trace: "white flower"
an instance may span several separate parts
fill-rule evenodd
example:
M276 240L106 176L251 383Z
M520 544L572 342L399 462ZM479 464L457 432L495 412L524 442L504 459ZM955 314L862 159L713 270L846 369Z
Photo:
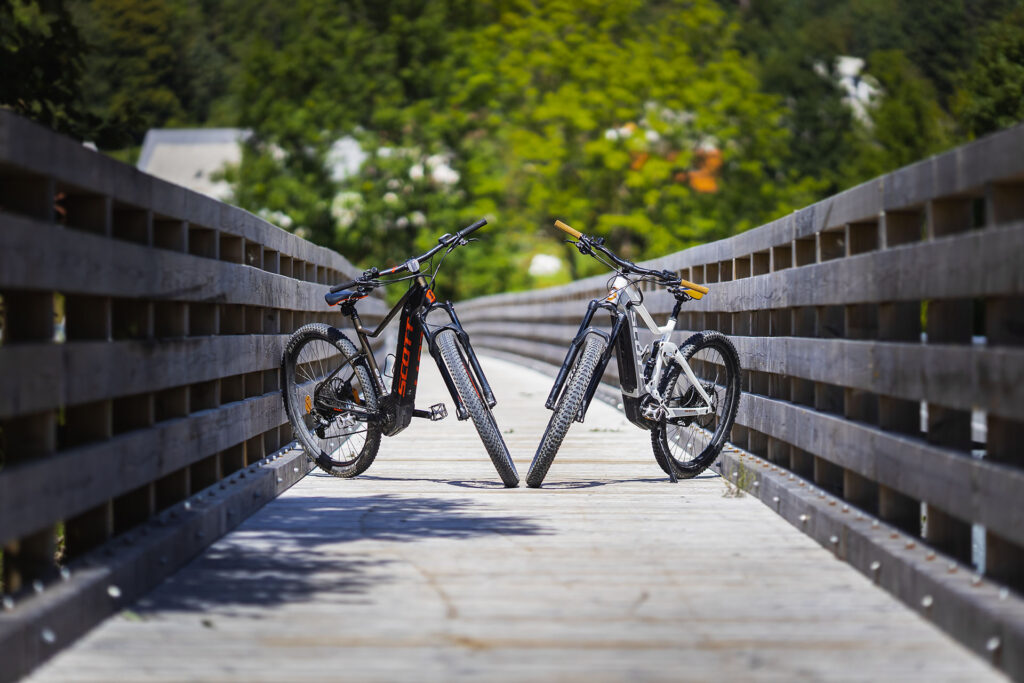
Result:
M384 203L394 207L398 202L398 197L396 193L392 192L387 192L383 197Z
M391 179L387 181L387 185L388 189L392 190L396 190L400 188L401 184L399 180L395 179Z
M259 211L258 215L265 220L271 223L286 229L292 227L293 221L290 216L280 211L272 211L265 208Z
M529 274L535 276L542 276L555 274L562 269L562 260L556 256L545 254L536 254L531 260L528 270Z
M410 223L409 219L405 216L400 216L396 221L397 227L402 228L406 228Z
M424 168L422 164L414 164L409 171L409 175L412 180L419 180L423 178L424 174Z
M604 134L605 139L610 141L614 141L619 139L619 134L616 129L612 128L613 129L607 129Z
M453 185L459 182L460 177L459 173L446 164L433 168L431 175L436 182L446 185Z
M415 211L410 214L410 218L413 224L418 227L423 227L427 223L426 217L421 211Z
M332 201L331 208L331 213L340 227L345 228L349 227L356 219L363 206L362 196L356 192L343 192L336 195Z

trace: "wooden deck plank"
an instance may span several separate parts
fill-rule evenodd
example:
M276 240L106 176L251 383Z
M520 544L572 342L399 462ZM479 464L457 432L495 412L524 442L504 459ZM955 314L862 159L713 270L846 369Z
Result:
M378 460L365 476L349 481L311 474L129 610L108 621L35 673L32 681L189 680L575 680L999 680L1001 675L750 497L723 497L725 482L712 474L672 486L653 462L646 435L627 424L617 411L595 402L585 424L574 426L543 490L503 490L471 425L450 419L440 424L417 422L408 431L384 441ZM532 371L487 357L483 361L499 399L497 419L523 475L549 414L541 407L551 380ZM434 367L424 364L420 387L422 403L445 399Z

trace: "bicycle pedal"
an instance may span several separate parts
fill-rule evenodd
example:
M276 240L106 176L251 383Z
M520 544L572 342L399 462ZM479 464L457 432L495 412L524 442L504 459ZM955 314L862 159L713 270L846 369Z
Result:
M447 417L448 413L444 403L439 403L430 406L430 421L438 421Z

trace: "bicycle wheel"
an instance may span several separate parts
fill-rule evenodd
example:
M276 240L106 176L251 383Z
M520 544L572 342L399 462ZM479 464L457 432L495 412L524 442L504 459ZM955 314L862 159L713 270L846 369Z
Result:
M712 412L700 416L662 419L652 432L652 444L656 461L668 475L671 466L678 478L693 478L705 470L715 459L721 451L734 423L740 399L740 367L738 355L731 341L721 333L709 331L694 334L679 348L701 385L712 400ZM704 400L686 378L677 362L672 362L663 374L658 390L667 400L668 407L695 407L704 405Z
M376 413L379 403L377 391L365 366L355 360L358 355L356 348L341 332L322 323L304 325L293 333L286 344L282 365L282 394L286 412L296 436L304 448L308 457L327 473L340 477L353 477L365 471L372 463L377 453L381 437L380 420L367 419L365 413Z
M540 487L569 428L579 412L588 386L606 346L605 339L590 334L584 342L582 350L578 353L571 371L531 464L526 480L528 486L534 488Z
M510 488L518 486L519 478L507 447L498 429L490 409L480 395L462 351L456 333L452 330L443 330L436 335L436 342L442 359L450 374L456 389L474 424L495 468L505 486Z

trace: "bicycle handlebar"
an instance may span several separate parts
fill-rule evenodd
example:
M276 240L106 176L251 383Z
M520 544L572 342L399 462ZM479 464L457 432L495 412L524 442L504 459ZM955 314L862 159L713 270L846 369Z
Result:
M610 259L616 265L625 271L641 275L656 277L671 285L678 285L684 288L694 290L702 295L710 292L709 288L683 279L670 270L656 271L640 267L628 260L622 259L603 246L603 238L591 238L559 220L555 220L555 226L578 240L577 245L581 252L586 254L594 250L598 250Z
M359 286L374 287L389 284L385 281L374 281L378 275L393 275L409 271L410 264L415 262L418 268L419 263L427 260L440 250L462 241L470 234L487 224L486 219L480 219L453 235L447 234L439 238L439 243L423 254L410 259L403 264L381 272L375 267L366 270L360 278L337 284L330 288L331 293Z
M330 293L335 293L339 291L351 288L355 286L360 283L360 280L350 280L333 286L329 289Z
M567 233L575 238L580 239L584 235L575 229L559 220L556 220L554 223L555 227Z

